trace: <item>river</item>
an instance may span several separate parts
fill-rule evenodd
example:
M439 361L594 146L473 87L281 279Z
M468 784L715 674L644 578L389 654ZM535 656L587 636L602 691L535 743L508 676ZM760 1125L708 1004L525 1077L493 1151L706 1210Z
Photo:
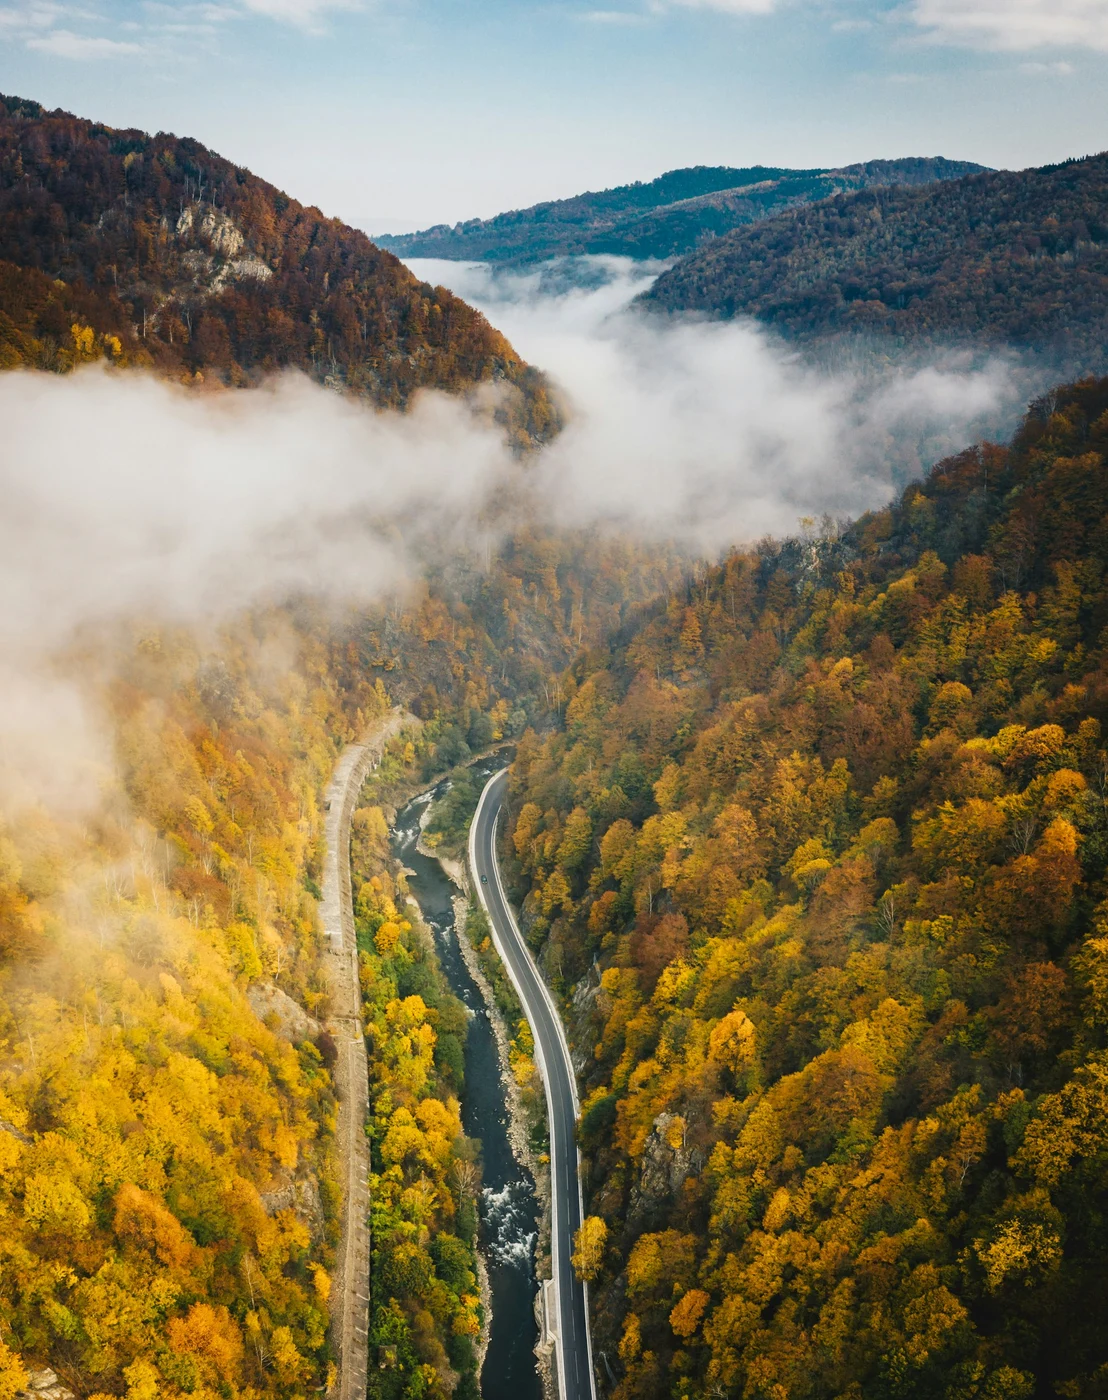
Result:
M538 1335L534 1312L536 1289L534 1258L538 1213L533 1180L513 1155L508 1134L508 1116L495 1037L483 999L460 954L452 901L456 891L437 861L418 852L419 821L428 803L445 792L445 782L400 810L391 837L393 854L409 872L408 886L434 936L439 960L451 988L470 1012L465 1054L465 1088L462 1101L462 1123L467 1136L480 1139L482 1147L483 1186L479 1203L480 1242L488 1267L492 1306L492 1326L481 1382L483 1400L541 1400L542 1392L534 1351ZM475 763L474 772L484 780L504 764L501 757Z

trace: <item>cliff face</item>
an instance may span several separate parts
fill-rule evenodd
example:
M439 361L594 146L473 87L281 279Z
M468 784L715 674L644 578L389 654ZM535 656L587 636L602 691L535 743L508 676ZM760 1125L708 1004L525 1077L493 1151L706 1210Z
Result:
M75 298L93 302L89 324L98 336L112 335L123 353L179 376L212 375L233 386L290 365L383 406L402 407L416 390L429 386L459 393L479 383L502 382L515 405L507 414L521 439L543 439L557 426L541 380L479 313L446 290L421 283L391 254L378 248L362 233L325 216L189 139L114 129L15 98L0 97L0 258L20 271L0 280L0 336L10 361L61 369L72 354L68 316ZM65 304L46 327L26 313L27 298Z

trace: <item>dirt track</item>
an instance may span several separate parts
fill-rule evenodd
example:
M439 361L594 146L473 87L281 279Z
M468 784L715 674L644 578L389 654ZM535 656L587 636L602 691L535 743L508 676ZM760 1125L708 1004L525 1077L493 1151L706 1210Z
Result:
M368 1174L370 1163L364 1128L368 1106L368 1069L361 1013L357 954L353 917L350 860L350 820L366 775L376 766L384 747L410 717L395 709L360 742L347 748L339 759L326 795L326 857L320 913L325 936L324 961L331 990L331 1012L328 1025L339 1049L334 1078L339 1098L337 1132L343 1187L342 1233L332 1286L332 1334L338 1358L338 1372L331 1393L332 1400L364 1400L367 1387L370 1261Z

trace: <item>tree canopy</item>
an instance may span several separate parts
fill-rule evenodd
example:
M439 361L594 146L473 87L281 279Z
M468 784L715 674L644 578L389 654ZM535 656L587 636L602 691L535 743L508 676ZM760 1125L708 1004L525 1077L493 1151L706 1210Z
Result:
M1108 904L1108 469L1108 381L1084 381L1036 403L1011 446L982 445L941 464L886 510L734 555L646 609L610 643L573 663L558 731L524 738L513 770L509 840L529 936L566 1001L583 1070L581 1134L590 1221L606 1246L589 1254L596 1348L618 1369L615 1397L996 1397L1100 1394L1108 1364L1105 1209Z

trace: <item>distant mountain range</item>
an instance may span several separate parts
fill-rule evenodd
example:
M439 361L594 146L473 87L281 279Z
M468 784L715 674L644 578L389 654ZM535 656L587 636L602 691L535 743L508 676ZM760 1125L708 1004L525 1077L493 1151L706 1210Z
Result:
M837 169L797 171L757 164L736 169L726 165L698 165L661 175L655 180L547 202L450 227L442 223L418 233L377 238L377 242L403 258L446 258L505 263L528 263L580 253L621 253L629 258L678 258L744 224L754 224L781 211L850 190L867 189L874 185L917 185L971 174L986 168L967 161L912 157L897 161L870 161Z
M836 169L795 170L761 166L740 168L699 166L671 171L646 184L641 182L500 214L491 219L437 226L412 234L376 237L377 243L403 257L427 257L520 264L579 254L619 254L641 259L671 259L685 255L742 226L755 224L778 213L842 193L889 185L914 186L955 179L986 169L973 163L936 157L872 161Z
M476 310L443 288L430 288L361 233L299 202L191 139L112 128L15 97L0 96L0 366L64 370L83 359L104 357L152 365L170 376L242 384L281 367L297 367L318 380L386 406L401 406L422 386L457 392L483 381L501 380L522 390L515 407L504 409L521 438L542 439L557 423L542 380Z
M646 307L720 317L753 316L789 336L807 338L861 331L904 340L1002 344L1048 352L1072 373L1094 372L1108 365L1108 153L1037 170L985 172L924 186L872 188L794 209L750 227L739 228L696 251L660 277L643 299Z

